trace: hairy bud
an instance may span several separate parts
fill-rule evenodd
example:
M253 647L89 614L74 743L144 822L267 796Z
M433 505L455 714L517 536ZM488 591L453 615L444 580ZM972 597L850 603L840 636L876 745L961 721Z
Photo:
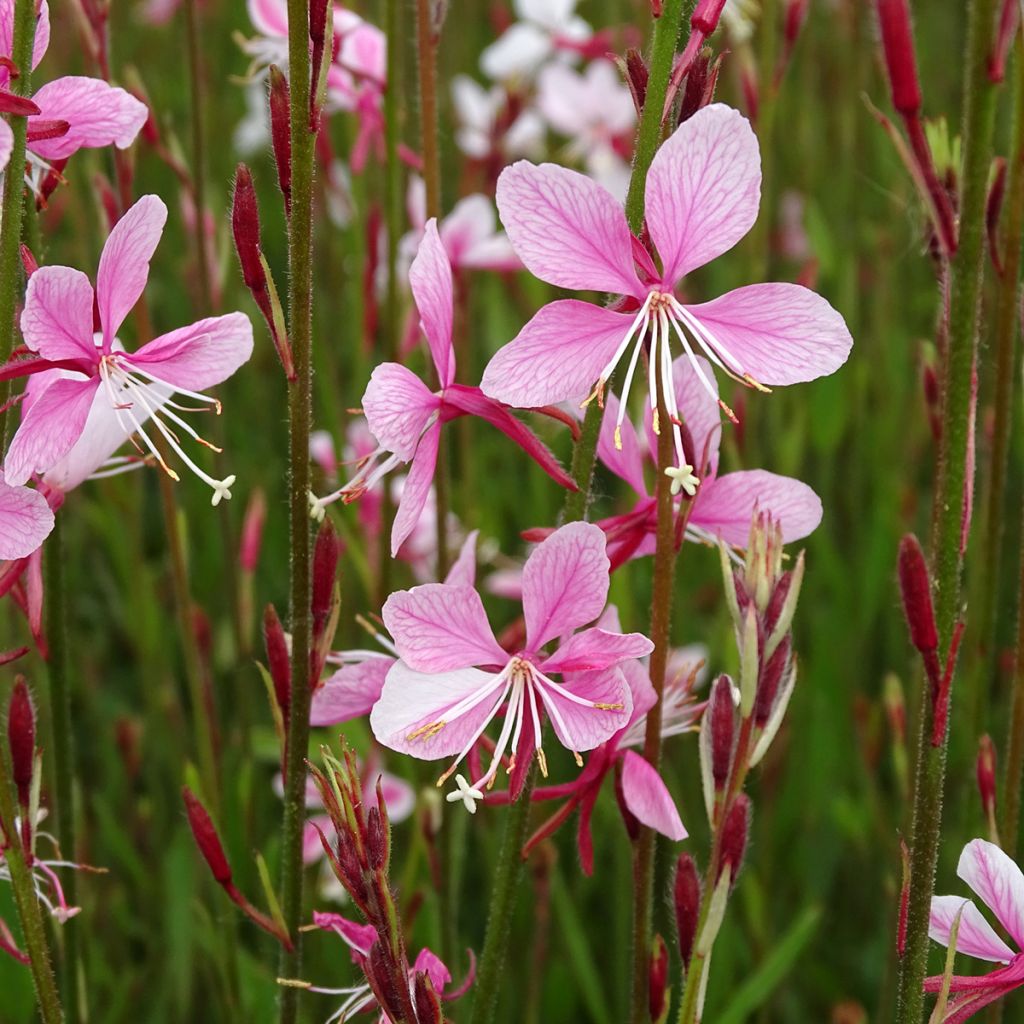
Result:
M682 853L678 858L673 889L673 901L677 930L680 956L684 967L688 966L692 953L695 939L702 893L700 881L695 861L689 853Z
M206 809L188 786L183 786L182 794L190 827L199 850L209 867L214 878L220 886L227 887L232 883L232 872L216 829Z

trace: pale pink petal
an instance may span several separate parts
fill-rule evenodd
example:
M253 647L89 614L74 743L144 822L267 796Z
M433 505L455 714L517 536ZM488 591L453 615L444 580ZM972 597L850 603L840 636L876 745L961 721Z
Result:
M114 87L99 79L77 76L68 76L46 83L32 97L41 112L29 118L29 132L36 121L59 120L68 122L69 128L65 134L56 138L36 140L29 145L32 152L47 161L65 159L82 147L94 148L113 145L122 150L132 144L148 117L148 107L122 88Z
M1010 963L1015 954L997 934L972 901L960 896L933 896L930 907L929 936L935 941L948 946L952 926L957 914L963 907L957 938L957 951L976 958L994 962Z
M421 323L442 387L447 387L455 379L455 356L452 339L453 295L452 273L448 255L438 233L436 218L431 218L426 224L416 257L409 270L409 279Z
M35 402L24 418L8 450L4 463L4 473L7 483L13 486L24 484L33 473L45 473L70 450L82 433L96 392L99 386L99 379L95 377L85 380L62 379L51 384Z
M573 635L548 659L539 666L545 674L597 670L610 668L626 660L643 657L651 653L653 645L648 638L638 633L621 634L594 627Z
M336 725L367 715L380 696L387 673L396 660L392 656L368 657L362 662L342 666L328 678L313 692L310 713L310 725L316 727Z
M0 172L6 167L9 161L13 147L13 133L9 123L0 119Z
M13 32L15 0L0 0L0 56L13 57ZM34 39L32 65L33 69L39 64L48 47L50 28L48 3L43 0L36 23ZM0 83L6 89L9 82L9 70L5 68L0 73Z
M965 846L958 864L957 873L987 905L1020 948L1024 948L1024 874L1016 863L999 847L983 839L974 839Z
M525 161L520 161L504 169L498 180L496 197L500 216L516 254L531 273L549 283L565 288L627 294L642 297L645 293L634 268L630 234L621 205L602 187L583 174L552 164L535 165Z
M689 272L731 249L750 229L756 220L760 198L761 173L758 143L748 121L739 112L723 104L712 104L685 121L659 149L650 167L646 185L646 225L663 264L663 279L670 287Z
M467 536L461 547L459 554L445 578L444 582L449 585L458 585L472 588L475 584L476 570L476 547L479 535L479 530L473 530Z
M640 822L674 841L681 841L688 835L672 798L659 774L647 760L633 751L625 751L622 768L622 792L625 805Z
M443 584L425 584L408 590L393 593L384 604L382 611L383 620L403 661L414 671L436 673L472 666L504 663L508 658L495 639L480 597L472 587Z
M647 496L647 490L644 474L644 450L641 446L634 426L628 416L624 417L618 432L618 447L616 443L616 426L620 405L618 398L610 393L605 396L605 411L599 436L598 455L606 467L630 485L639 496Z
M281 0L247 0L247 7L250 19L258 32L269 37L286 37L288 30L287 5Z
M370 722L375 738L385 746L421 759L432 760L457 754L493 715L502 693L501 685L469 711L449 721L445 716L459 702L477 693L493 679L493 675L471 668L438 674L417 673L399 660L390 671L380 699L371 711ZM446 722L439 730L419 731L438 722Z
M87 276L80 271L64 266L43 266L28 278L24 309L20 321L21 331L26 345L46 358L54 360L85 358L91 363L97 361L97 349L93 340L93 288Z
M372 777L367 781L371 784L368 788L371 793L366 799L375 799L376 786L379 777L381 791L388 813L388 817L392 823L398 823L408 818L414 809L416 800L416 792L413 787L401 779L387 772L382 772L376 777Z
M712 301L687 307L709 333L739 361L744 371L765 385L783 385L809 381L834 372L846 361L852 346L852 339L843 317L822 297L802 286L788 283L764 283L738 288Z
M124 361L167 384L195 391L203 391L224 381L250 359L253 349L253 330L248 316L240 311L225 315L208 318L158 337L135 352L127 355Z
M438 421L421 438L403 486L399 507L393 524L391 538L391 555L396 557L402 545L416 527L430 494L438 453L441 427Z
M563 687L588 703L583 704L572 701L545 686L543 688L545 708L560 743L568 749L578 751L590 750L604 742L628 723L632 710L632 697L624 676L617 668L600 671L575 673L564 678ZM549 705L553 705L557 714L552 714Z
M320 831L329 836L332 825L329 816L320 815L306 821L303 828L302 849L302 856L303 864L308 866L317 862L325 855L320 835Z
M594 621L602 613L607 599L609 566L604 532L593 523L575 522L561 527L534 549L524 566L522 584L528 651L537 652L549 641Z
M430 417L438 408L440 401L413 372L396 362L379 364L373 372L362 399L362 405L370 429L380 445L404 461L411 460Z
M109 345L126 317L143 292L148 277L150 260L161 237L167 216L166 206L160 198L154 195L146 195L137 201L123 216L111 231L101 255L97 278L97 299L105 343Z
M10 486L0 473L0 560L4 561L24 558L36 551L54 527L54 516L44 496L38 491L25 487Z
M709 465L712 475L717 472L719 449L722 429L720 408L715 399L708 391L688 356L684 355L673 363L673 373L679 414L691 436L694 448L694 455L699 464L698 475L703 474L705 466ZM718 391L716 378L709 362L699 355L695 361L717 396ZM656 451L656 446L652 446L652 453Z
M418 954L414 963L414 972L426 974L430 980L435 993L442 994L446 986L451 980L451 975L443 961L427 948L423 948Z
M630 690L633 708L629 723L631 725L642 719L657 701L657 695L651 682L648 668L645 664L638 661L633 660L624 662L619 668L623 675Z
M578 403L586 397L629 330L636 314L619 313L579 300L558 300L541 308L512 341L498 351L485 369L480 389L490 397L516 408L531 408L567 401Z
M756 508L769 513L781 524L784 542L789 543L806 537L818 527L822 517L821 500L812 489L801 481L762 470L733 472L705 482L698 491L689 522L724 540L728 544L744 547L749 539L750 523Z

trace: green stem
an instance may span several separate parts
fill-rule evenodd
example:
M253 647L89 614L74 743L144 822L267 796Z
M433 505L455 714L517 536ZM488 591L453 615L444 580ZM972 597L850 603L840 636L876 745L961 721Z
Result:
M20 248L24 202L24 184L22 170L25 164L26 151L27 117L10 116L13 137L12 150L4 178L0 230L0 360L7 360L15 347L15 315L21 281ZM11 57L20 74L10 80L9 88L15 95L28 96L31 90L31 60L35 31L35 5L33 0L15 0ZM4 409L10 395L11 382L0 382L0 410ZM0 450L6 441L6 411L0 411Z
M292 171L292 209L289 230L289 335L292 343L296 376L289 389L289 494L291 554L290 578L291 664L291 694L288 721L284 818L282 841L282 914L293 943L292 950L281 948L280 976L297 977L301 968L303 883L302 839L305 814L306 757L308 752L311 685L309 674L311 635L311 552L308 495L311 484L309 445L312 413L311 402L314 135L310 130L309 0L288 0L290 100ZM283 987L280 1002L280 1024L293 1024L297 1020L299 988Z
M961 535L965 488L971 413L971 394L982 283L987 187L997 91L986 75L995 14L995 0L975 0L970 4L964 94L963 157L959 247L952 264L952 293L948 347L942 369L942 430L934 496L932 551L936 617L942 651L947 647L960 612L962 559ZM897 1024L919 1024L925 1003L922 985L927 967L929 910L933 892L940 833L947 744L946 736L938 746L932 746L933 708L927 686L922 686L922 703L911 832L911 869L906 944L899 970Z
M1018 845L1021 799L1021 783L1024 772L1024 548L1022 548L1021 559L1015 664L1011 705L1011 715L1006 753L1004 808L1000 831L1003 848L1009 856L1015 857Z
M47 634L49 646L48 670L50 703L53 738L52 762L54 767L56 832L62 855L73 861L77 860L76 852L74 798L75 753L74 732L72 725L68 659L64 565L63 516L58 516L45 548L44 559ZM78 1021L81 996L79 926L78 918L66 921L62 932L63 944L62 990L69 1021ZM69 905L76 905L77 879L72 871L64 882L65 895Z

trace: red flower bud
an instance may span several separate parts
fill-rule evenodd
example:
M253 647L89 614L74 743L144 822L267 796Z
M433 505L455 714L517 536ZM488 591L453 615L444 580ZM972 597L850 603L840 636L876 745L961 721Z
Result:
M10 698L7 727L13 780L17 791L19 803L23 809L29 806L34 771L36 726L35 713L30 693L24 677L18 675Z
M711 692L710 705L706 713L710 715L711 755L712 775L716 791L721 791L725 786L731 766L734 741L735 719L735 705L732 692L732 686L728 677L724 675L719 677Z
M705 38L713 33L717 27L720 18L725 5L726 0L700 0L690 20L690 24L692 29L700 32Z
M667 992L669 969L669 959L667 947L661 935L656 933L651 950L649 968L649 987L648 992L650 1020L655 1021L660 1021L664 1014L667 1002Z
M746 794L740 793L731 806L725 819L721 835L721 857L719 878L727 867L730 871L730 885L734 885L744 859L748 839L751 810L751 800Z
M681 853L678 859L673 890L673 898L680 954L684 967L688 966L691 957L697 929L701 898L701 885L695 861L689 853Z
M685 86L679 112L678 123L682 123L690 118L700 109L710 104L713 100L722 61L721 55L712 61L712 51L707 46L696 55L686 76Z
M1007 174L1006 158L998 157L993 162L993 175L986 203L986 228L990 258L994 268L1000 276L1003 272L1003 262L999 247L999 222L1003 204Z
M933 655L939 645L933 610L929 575L925 557L919 543L914 535L908 533L900 542L898 569L902 601L913 645L923 656Z
M427 974L423 972L416 972L414 982L414 996L417 1024L443 1024L444 1020L440 997L435 990Z
M626 80L631 92L638 115L642 112L645 102L649 76L649 70L640 51L635 48L631 48L626 51L625 64Z
M188 786L183 786L182 794L190 826L196 843L203 857L206 861L217 883L223 887L231 886L232 872L214 824L205 808Z
M976 765L976 775L979 792L983 809L987 817L991 818L995 815L997 786L996 780L997 758L996 748L990 736L986 734L980 738L978 755Z
M774 707L780 684L789 665L792 643L791 638L788 634L779 644L768 661L761 670L754 710L755 724L761 727L765 725Z
M255 572L258 563L267 508L265 494L262 489L256 488L252 493L245 513L242 530L239 555L239 562L244 572L251 574Z
M314 639L319 638L330 616L338 563L340 556L340 542L330 519L325 519L321 525L316 537L313 555L311 612L312 612Z
M291 696L291 673L290 654L282 625L273 605L267 605L264 612L263 631L269 671L273 682L276 699L284 720L287 725Z
M920 110L922 99L918 76L908 0L876 0L883 47L893 106L903 117L915 117Z
M269 69L269 100L272 146L277 168L279 184L283 195L286 215L290 217L291 209L291 149L290 126L290 102L289 85L287 79L276 65L271 65Z
M30 277L38 268L38 263L29 247L23 243L20 245L20 255L23 267L26 277Z
M1005 69L1008 53L1016 31L1019 14L1019 0L1003 0L995 46L989 61L989 77L992 82L1001 82L1005 75Z

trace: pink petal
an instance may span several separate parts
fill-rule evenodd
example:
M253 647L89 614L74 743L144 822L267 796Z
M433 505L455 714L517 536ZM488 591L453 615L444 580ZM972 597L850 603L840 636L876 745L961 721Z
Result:
M964 897L950 896L933 896L930 908L929 937L947 947L952 926L958 912L963 908L957 938L957 951L976 958L996 962L1010 963L1015 954L997 934L972 901Z
M106 242L100 260L97 278L97 298L105 345L109 346L125 318L142 294L148 277L150 260L161 237L167 216L167 209L161 199L154 195L145 195L133 205L113 228Z
M29 118L29 131L37 121L59 120L68 121L69 130L60 137L34 141L30 148L37 156L49 161L65 159L82 147L94 148L114 145L121 150L130 146L147 120L148 108L124 89L114 87L99 79L75 76L56 79L42 86L32 97L41 112Z
M710 466L711 475L717 472L719 449L722 429L720 408L706 388L688 356L684 355L674 361L673 372L679 414L692 438L695 457L698 461L698 475L703 475L706 466ZM717 381L710 363L702 357L696 356L695 361L718 395ZM652 444L651 451L656 453L656 444Z
M659 774L647 760L635 752L627 750L624 755L622 770L622 791L625 805L642 824L654 829L671 840L680 841L686 838L688 834L681 820L674 802Z
M484 371L481 388L486 395L515 408L539 407L564 401L580 402L588 395L605 366L616 351L635 318L635 314L617 313L595 305L575 300L558 300L541 308L512 341L497 352Z
M13 57L13 32L15 0L0 0L0 56ZM48 47L50 28L48 3L43 0L36 23L33 47L32 69L39 64ZM6 88L9 81L9 70L3 69L0 83Z
M394 824L407 819L411 814L415 806L416 798L416 793L412 786L401 779L387 772L381 772L379 776L381 792L384 799L390 821ZM375 800L377 778L372 778L368 781L373 784L368 787L371 794L364 799Z
M9 161L13 147L13 133L9 123L5 121L0 120L0 172L6 167Z
M549 163L534 165L526 161L519 161L503 170L498 180L496 197L500 216L516 253L531 273L549 283L566 288L643 296L645 292L636 275L632 255L631 237L621 205L605 189L583 174Z
M651 165L646 184L646 223L663 265L663 280L670 286L691 271L730 250L750 229L756 221L760 197L761 173L758 143L747 119L727 105L716 103L704 108L682 124L659 149Z
M607 600L609 563L604 532L594 524L576 521L561 527L534 549L524 566L522 584L528 651L537 652L550 640L590 623L601 614Z
M405 480L397 513L393 524L391 538L391 555L396 557L402 545L416 527L429 497L438 455L441 426L436 422L422 437Z
M399 660L390 671L380 699L371 711L370 722L375 738L385 746L421 759L432 760L457 754L493 715L502 692L500 686L468 712L451 721L445 719L446 713L462 700L476 693L494 678L491 674L470 668L438 674L417 673ZM445 726L432 734L416 734L422 727L446 720Z
M430 980L435 992L439 994L443 992L446 986L451 980L451 975L445 964L432 952L424 947L418 954L414 963L414 972L426 974Z
M314 911L313 918L314 924L322 929L335 932L340 935L349 947L363 955L368 955L371 947L376 939L376 929L371 925L364 925L350 920L337 913Z
M455 379L455 355L452 340L453 295L452 273L448 255L438 234L436 218L431 218L426 224L416 257L409 270L409 280L422 326L442 387L447 387Z
M303 864L308 866L317 862L325 855L320 835L320 830L326 835L330 835L331 823L330 818L325 815L320 815L307 821L303 826L302 855Z
M822 297L800 285L785 283L765 283L738 288L710 302L686 307L701 323L741 364L745 372L767 385L783 385L809 381L834 372L846 361L852 346L852 339L842 316Z
M248 316L240 311L205 319L158 337L125 357L124 361L173 387L182 387L195 391L203 391L224 381L250 358L253 350L253 330Z
M628 723L632 710L631 693L623 675L617 668L600 671L575 673L565 677L562 687L588 702L586 705L572 701L544 686L539 687L543 693L545 708L559 741L568 749L578 751L590 750L600 745ZM622 707L593 707L594 704L618 705ZM551 704L557 713L552 715Z
M280 0L247 0L247 8L251 21L258 32L269 37L286 37L288 30L287 7L285 3Z
M412 459L430 415L438 408L440 401L415 374L400 364L388 362L378 365L373 372L361 402L371 431L381 445L404 461Z
M8 485L0 473L0 561L13 560L27 557L37 550L54 527L54 515L42 493L33 489Z
M598 628L591 628L575 634L562 644L554 654L539 666L544 674L608 669L626 660L643 657L651 653L653 645L648 638L638 633L621 634Z
M20 325L26 345L46 358L54 360L84 358L92 362L97 361L97 348L93 340L93 288L87 276L78 270L61 266L43 266L29 277Z
M728 544L744 547L749 539L750 524L755 508L771 512L774 519L781 523L784 542L788 543L806 537L818 527L822 517L821 501L813 490L801 481L762 470L750 470L726 474L712 480L706 480L699 490L690 517L690 523L720 537Z
M473 530L467 536L456 559L445 578L444 583L472 588L475 584L476 570L476 547L479 535L479 530Z
M641 720L654 705L657 700L657 695L651 682L648 669L645 664L634 660L623 662L619 669L625 678L631 694L633 707L629 725Z
M314 691L311 702L310 725L316 727L337 725L367 715L380 696L387 673L396 660L388 656L367 657L363 662L342 666Z
M1018 948L1024 947L1024 874L1016 863L999 847L982 839L974 839L965 846L958 864L957 873L974 891L992 911L1009 934L1017 944Z
M634 426L628 416L624 418L619 431L620 447L615 446L615 430L620 404L616 396L609 393L605 398L605 410L599 438L598 451L599 457L606 467L630 485L639 496L647 496L647 489L644 477L644 450L641 446Z
M382 617L402 660L414 671L432 673L449 671L476 665L503 664L508 658L494 638L480 597L472 587L443 584L425 584L408 590L393 593L383 605Z
M13 486L24 484L33 473L45 473L71 449L82 433L99 384L98 376L85 380L61 379L50 385L28 411L12 441L4 461L4 473L7 483Z

